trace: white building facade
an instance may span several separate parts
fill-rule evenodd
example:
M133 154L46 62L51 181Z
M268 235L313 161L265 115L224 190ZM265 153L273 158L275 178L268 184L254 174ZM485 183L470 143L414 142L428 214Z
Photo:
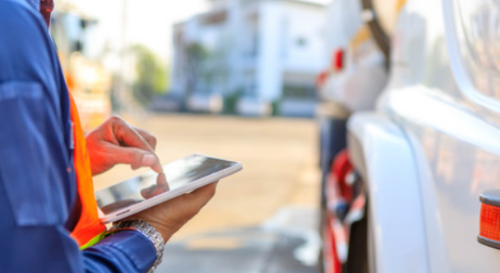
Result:
M214 2L211 11L196 16L187 21L174 26L174 59L172 73L172 92L180 96L187 96L188 108L218 112L232 104L235 112L242 114L257 115L268 115L273 111L288 115L303 115L314 111L315 93L314 88L316 76L324 65L326 17L326 6L305 1L289 0L219 0Z

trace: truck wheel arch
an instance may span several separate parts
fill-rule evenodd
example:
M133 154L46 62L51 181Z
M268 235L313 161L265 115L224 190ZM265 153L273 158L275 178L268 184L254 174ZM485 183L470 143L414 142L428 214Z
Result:
M371 270L380 273L423 272L429 271L422 200L420 191L418 170L413 153L411 144L407 139L403 130L385 116L373 113L359 113L352 116L348 123L348 147L351 161L362 177L364 182L368 201L368 208L370 216L369 233L374 238L369 238L374 244L371 248L374 252L375 262L369 262L377 268Z

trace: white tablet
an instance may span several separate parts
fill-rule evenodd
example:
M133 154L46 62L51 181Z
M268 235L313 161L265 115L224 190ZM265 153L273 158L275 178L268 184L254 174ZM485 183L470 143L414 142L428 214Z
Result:
M168 164L163 167L168 181L164 186L158 186L157 180L158 174L151 172L145 174L125 181L95 193L96 197L97 203L104 214L100 216L103 223L114 222L128 217L146 209L194 190L195 189L216 181L242 170L242 163L201 155L191 155Z

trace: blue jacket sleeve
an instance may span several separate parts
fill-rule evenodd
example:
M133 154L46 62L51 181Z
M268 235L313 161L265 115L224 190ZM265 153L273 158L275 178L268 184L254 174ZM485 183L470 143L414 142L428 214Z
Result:
M71 239L65 226L77 195L76 182L74 174L72 158L68 95L60 69L55 50L40 15L18 1L0 0L0 216L0 272L147 272L156 258L156 252L152 243L143 235L134 231L126 231L110 236L95 246L84 251L80 251L75 241Z

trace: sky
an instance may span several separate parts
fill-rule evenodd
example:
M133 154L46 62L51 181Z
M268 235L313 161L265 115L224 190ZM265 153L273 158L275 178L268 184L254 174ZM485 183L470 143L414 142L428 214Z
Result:
M124 1L127 3L126 40L129 45L136 44L143 44L152 50L166 62L170 62L172 51L171 41L173 24L188 19L196 14L208 10L209 6L208 1L204 0L94 0L59 0L70 2L86 14L98 20L99 24L94 33L92 33L101 46L106 41L113 49L120 49L122 38L122 10ZM313 2L327 3L331 0L309 0Z

